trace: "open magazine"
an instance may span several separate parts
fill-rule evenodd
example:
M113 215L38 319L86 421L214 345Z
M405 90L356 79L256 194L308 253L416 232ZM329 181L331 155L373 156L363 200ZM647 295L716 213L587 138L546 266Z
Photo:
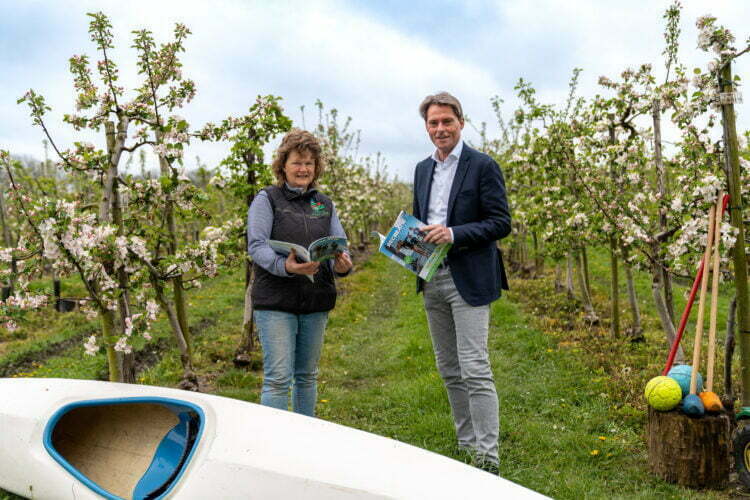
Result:
M314 261L321 262L326 260L335 258L336 254L348 250L348 239L341 237L327 236L314 241L306 248L300 245L292 243L276 240L268 240L269 246L276 252L283 255L288 255L293 248L296 256L300 261L307 262ZM309 279L314 282L313 276L308 276Z
M420 229L426 225L411 215L403 211L398 216L393 226L386 236L376 232L380 239L379 251L426 281L430 281L435 272L444 259L452 244L446 243L438 245L424 242L425 233Z

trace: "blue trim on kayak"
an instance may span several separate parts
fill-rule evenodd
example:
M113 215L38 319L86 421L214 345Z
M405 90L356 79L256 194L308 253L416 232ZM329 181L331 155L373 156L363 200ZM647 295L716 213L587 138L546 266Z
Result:
M202 409L194 403L165 397L133 397L131 398L117 398L89 400L68 404L57 410L49 420L44 430L43 441L44 446L48 452L57 462L77 479L93 491L109 500L121 500L120 498L106 491L100 486L82 474L57 452L52 443L52 432L61 418L70 411L77 408L86 407L141 403L151 403L160 404L168 408L180 418L180 422L167 434L158 447L151 465L138 484L139 488L144 478L148 476L154 461L166 457L167 460L174 460L173 455L165 451L172 446L164 443L183 432L187 436L189 418L186 411L194 411L199 416L199 428L193 444L179 471L164 492L156 498L161 499L165 497L179 481L195 452L202 435L205 425L205 415ZM184 452L184 442L183 450L175 463L179 464ZM162 485L154 484L152 489L145 493L150 492ZM179 429L184 423L184 428Z
M165 485L175 473L179 470L181 462L189 444L189 429L190 417L185 411L179 414L179 423L165 435L154 454L150 465L137 484L133 492L133 500L143 500Z

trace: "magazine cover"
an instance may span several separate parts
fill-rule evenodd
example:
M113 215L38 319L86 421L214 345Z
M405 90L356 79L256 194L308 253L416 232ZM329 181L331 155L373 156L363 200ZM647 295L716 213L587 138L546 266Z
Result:
M276 240L268 240L269 246L276 252L283 255L288 255L293 248L298 259L304 262L316 261L321 262L329 259L333 259L337 253L348 250L348 242L347 238L329 236L315 240L307 249L301 246L293 243ZM313 276L306 275L310 281L314 282Z
M276 240L268 240L268 243L274 251L283 255L288 255L293 248L296 255L300 260L305 262L316 261L320 262L325 260L334 258L337 253L348 250L348 242L347 238L329 236L315 240L307 249L297 244Z
M310 259L314 261L322 261L335 258L336 254L343 252L348 250L348 239L341 237L328 236L317 240L312 243L309 248Z
M426 225L411 215L401 211L390 231L384 236L378 233L381 241L379 251L426 281L430 281L435 272L445 257L452 244L448 243L437 245L424 242L425 233L420 230Z

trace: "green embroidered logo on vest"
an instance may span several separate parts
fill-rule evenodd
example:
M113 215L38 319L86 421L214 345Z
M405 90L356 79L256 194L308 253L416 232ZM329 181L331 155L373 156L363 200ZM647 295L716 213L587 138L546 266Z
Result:
M313 217L324 217L330 215L326 208L324 203L320 202L316 202L316 201L311 199L310 202Z

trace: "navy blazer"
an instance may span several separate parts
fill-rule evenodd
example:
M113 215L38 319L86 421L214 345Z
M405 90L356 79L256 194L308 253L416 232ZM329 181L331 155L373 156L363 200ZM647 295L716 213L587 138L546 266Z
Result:
M453 230L454 243L447 256L447 261L458 292L467 303L473 306L486 305L500 297L501 289L508 289L507 279L501 255L496 242L511 233L511 219L502 172L496 162L489 156L464 144L450 192L447 210L447 226ZM413 216L426 223L435 160L430 156L416 165L414 180ZM424 280L417 278L417 292L423 291Z

